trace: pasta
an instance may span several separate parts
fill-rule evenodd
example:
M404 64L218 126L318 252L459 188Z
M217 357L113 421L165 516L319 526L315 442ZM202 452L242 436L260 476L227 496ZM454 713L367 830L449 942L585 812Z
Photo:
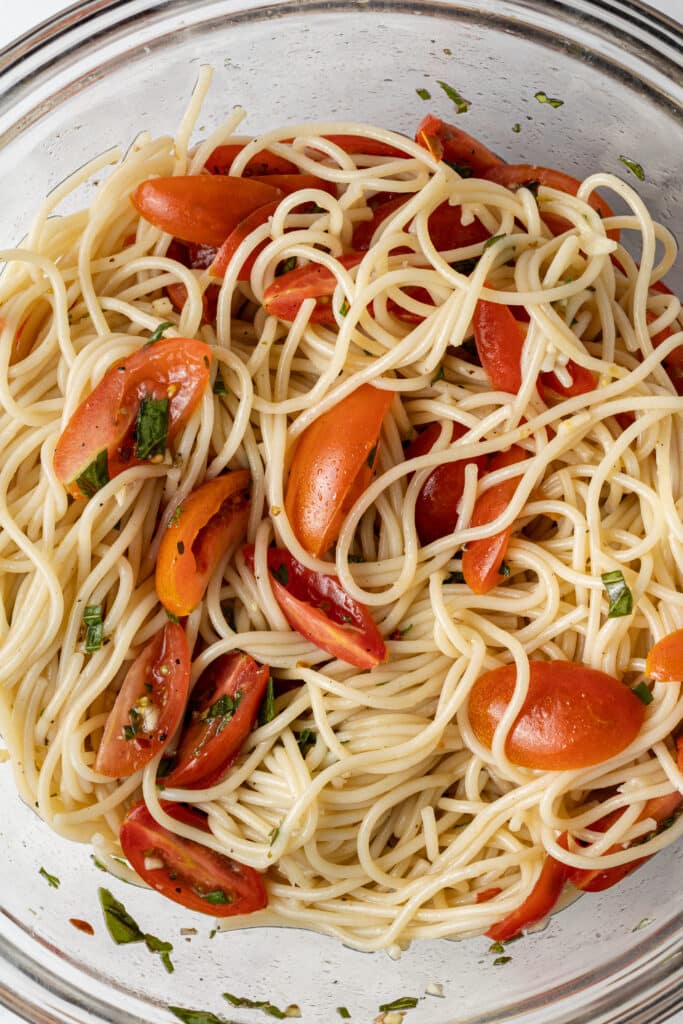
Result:
M154 822L267 875L268 915L333 935L362 950L397 949L416 938L470 936L490 929L525 902L549 858L577 871L616 869L657 852L683 833L683 818L663 824L648 809L683 792L676 737L683 715L683 692L677 679L647 683L646 658L652 645L683 626L683 401L675 390L676 352L683 343L678 299L653 287L675 263L675 241L628 185L610 174L594 173L572 194L543 183L513 190L491 178L453 168L433 149L383 129L348 123L290 124L253 139L238 134L241 110L196 147L189 141L210 77L205 70L175 139L141 133L124 156L117 149L94 158L44 201L22 247L0 252L7 266L0 282L0 588L0 731L10 751L19 792L60 835L89 844L112 873L138 880L121 856L119 832L130 803L143 797ZM174 742L124 778L106 777L94 767L108 715L132 661L169 621L155 588L156 556L173 515L205 481L246 469L250 480L244 539L223 553L198 605L183 617L195 683L219 658L239 650L269 669L274 681L273 711L254 724L231 771L204 788L167 787L157 773ZM88 501L69 499L54 452L75 412L114 364L131 359L156 331L166 338L202 339L211 349L211 382L168 449L107 478ZM169 235L139 214L129 196L149 179L200 174L216 148L229 142L239 147L230 172L238 177L264 149L322 182L279 197L270 216L237 242L221 281L188 264ZM539 770L512 760L508 740L530 691L532 662L575 662L614 677L649 701L634 740L608 758L579 768ZM287 481L295 451L313 425L367 385L390 397L365 486L344 511L332 555L310 552L293 522ZM291 629L268 566L273 541L313 574L334 572L350 599L365 606L380 632L388 657L360 670ZM516 393L493 387L472 346L472 324L482 301L527 317ZM421 494L436 466L462 465L462 489L447 533L426 539L419 523ZM514 690L489 746L475 727L468 703L477 679L504 665L516 666ZM334 276L328 295L303 295L290 318L264 306L264 296L282 294L286 270L313 265ZM468 552L509 527L512 532L494 588L475 593L462 576ZM431 215L446 205L483 237L447 248L434 244ZM55 217L63 198L110 167L88 210ZM512 481L510 501L488 521L475 520L479 498ZM193 805L207 815L208 832L170 815L167 801ZM625 212L604 217L594 202L597 188L616 196ZM373 232L356 263L342 260L365 223ZM608 579L633 600L630 610L614 615ZM410 442L435 423L433 446L411 456ZM491 467L492 458L515 447L519 461ZM395 204L377 224L378 196ZM614 232L636 243L637 264ZM351 135L366 145L349 150L338 141ZM591 386L571 394L580 373ZM246 281L239 271L255 253Z

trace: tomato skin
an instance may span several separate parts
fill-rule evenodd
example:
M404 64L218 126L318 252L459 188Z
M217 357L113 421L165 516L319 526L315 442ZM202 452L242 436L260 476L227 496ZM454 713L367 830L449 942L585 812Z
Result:
M290 626L307 639L329 654L361 669L369 669L388 659L388 652L375 623L366 607L350 597L335 576L311 572L283 549L269 548L268 553L268 564L274 596ZM254 566L254 547L248 545L244 550L245 559L253 572Z
M212 349L202 341L184 338L170 338L161 340L132 354L114 365L73 413L57 443L54 458L55 473L73 497L84 497L76 481L102 450L107 450L108 475L110 480L127 468L143 463L135 455L135 423L143 397L169 398L169 408L167 442L171 442L195 410L209 381Z
M482 177L514 190L531 182L537 182L547 187L575 196L581 184L579 180L563 172L542 166L525 164L505 164L492 167L483 172ZM604 218L615 216L614 212L607 202L596 192L592 192L588 201L589 205ZM547 214L542 217L554 235L570 229L573 225L568 221L553 214ZM618 241L621 233L617 230L607 231L607 236Z
M547 388L567 398L589 393L595 389L595 378L592 372L570 359L567 364L567 369L572 378L572 382L569 386L561 383L554 372L540 374L541 383Z
M480 176L489 169L504 164L502 160L482 143L464 131L428 113L419 124L416 135L416 141L438 159L468 167L475 175Z
M480 361L494 389L517 395L521 387L521 362L525 336L524 331L507 306L485 300L478 300L474 310L473 323L475 342Z
M268 222L275 212L279 203L279 199L259 207L246 216L231 232L217 251L210 268L211 277L223 278L230 262L239 246L250 233L260 226ZM256 247L245 259L237 275L237 281L248 281L256 259L267 243L267 239Z
M381 156L391 158L405 158L407 154L398 148L377 140L351 134L333 134L322 136L336 145L346 153L351 154Z
M613 677L573 662L559 661L531 661L528 696L507 738L506 753L512 763L531 769L555 771L580 769L608 760L628 747L638 734L644 721L644 705L626 686ZM490 747L496 727L509 703L515 689L516 665L510 664L485 673L474 683L469 699L470 723L480 742Z
M155 226L187 242L193 242L211 246L220 246L237 224L255 208L282 196L282 192L274 186L247 178L203 174L151 179L140 184L130 196L135 207L141 215Z
M228 548L239 542L244 536L249 514L251 476L247 470L236 470L207 481L185 499L171 517L159 545L155 577L157 594L161 602L168 611L179 617L187 616L200 602L216 566Z
M131 807L121 826L119 837L123 852L137 874L149 885L164 896L189 909L215 917L223 917L251 913L267 906L267 896L261 876L253 869L196 842L177 835L156 823L144 802L140 801ZM162 800L161 807L169 816L182 823L209 833L206 816L196 809ZM208 901L206 896L221 890L227 902L217 903ZM151 857L165 862L163 867L151 868L145 866L145 861Z
M196 684L190 698L186 724L182 734L173 769L163 780L164 787L202 788L220 781L241 749L254 724L269 677L269 667L258 665L249 655L239 651L221 656L209 665ZM227 722L221 715L202 718L222 697L234 698L237 693L242 694L237 707Z
M656 681L665 682L674 682L683 681L683 628L667 634L652 647L647 656L645 672L647 676Z
M145 765L166 746L181 720L186 704L189 685L191 656L184 629L178 624L169 622L149 641L131 665L107 720L97 753L94 768L100 774L115 778L127 777ZM133 726L133 720L129 712L142 700L146 699L156 710L156 720L150 732L142 727L132 739L125 739L124 728Z
M540 921L550 913L557 903L567 880L567 866L551 857L546 855L539 877L530 893L521 905L487 931L486 936L494 941L503 942L516 936L525 928Z
M370 482L373 468L366 464L376 448L383 420L393 401L394 393L364 384L314 421L299 438L291 464L285 499L285 507L295 535L305 549L316 558L327 551L336 540L347 512L355 500ZM363 473L359 491L353 485Z
M503 580L500 569L504 559L512 532L512 524L495 535L468 542L462 557L462 569L466 584L477 594L485 594ZM494 520L505 510L513 498L518 485L519 477L514 477L500 483L484 492L476 499L470 525L479 526ZM524 461L528 454L521 448L515 445L507 452L499 454L492 459L489 468L490 472Z
M436 467L427 478L419 493L415 508L415 522L421 544L427 544L453 532L457 523L457 506L463 494L466 466L475 464L479 473L484 470L488 460L485 455L474 458L445 463ZM404 452L406 460L418 457L430 451L441 434L441 423L430 424L418 434ZM453 423L451 433L451 443L462 437L468 431L460 423Z
M260 150L251 157L241 175L245 178L255 176L261 177L276 174L296 174L299 170L296 164L267 150ZM239 153L244 149L246 144L225 144L215 148L204 165L212 174L223 175L229 175L232 164Z
M268 313L286 321L294 320L303 301L308 298L314 298L323 301L318 301L310 316L310 322L331 326L337 326L330 300L337 284L337 278L328 268L316 263L310 263L291 270L277 278L266 288L263 298L263 306ZM338 258L339 263L348 270L355 267L363 257L363 253L350 253Z
M265 175L254 175L250 177L250 181L262 183L280 190L283 195L290 195L304 189L317 189L325 192L333 196L337 194L336 184L311 173L297 172L292 174L272 173Z
M470 225L464 226L461 221L462 211L461 206L451 206L446 200L434 210L428 220L429 233L435 248L439 251L464 247L482 242L489 238L489 232L476 218ZM360 251L367 251L374 233L386 219L407 202L409 197L401 194L387 200L374 208L372 220L358 223L352 237L352 249Z

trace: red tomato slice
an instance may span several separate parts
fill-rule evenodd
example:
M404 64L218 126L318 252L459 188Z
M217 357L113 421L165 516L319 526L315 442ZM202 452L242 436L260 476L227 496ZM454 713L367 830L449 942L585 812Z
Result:
M561 383L554 372L540 374L540 381L547 388L567 398L589 393L595 389L595 378L592 372L570 359L567 364L567 369L572 378L572 384L566 385Z
M369 249L371 240L375 232L385 220L408 201L409 196L402 194L392 197L374 208L372 220L359 222L355 228L353 233L351 246L354 251L364 252Z
M220 246L237 224L254 209L281 196L282 192L274 186L247 178L203 174L150 179L140 184L132 194L131 199L139 213L158 228L188 242L194 242L210 246Z
M223 278L230 262L240 244L258 227L268 222L275 212L279 203L279 199L257 208L241 221L232 231L218 250L210 268L210 276ZM244 261L237 275L237 281L248 281L255 261L258 255L267 244L267 240L257 246Z
M466 465L475 464L479 473L486 467L487 456L480 456L473 459L466 459L437 466L427 478L417 498L415 512L415 519L418 535L422 544L427 544L454 531L457 521L457 507L464 489ZM406 460L418 457L430 451L441 433L441 424L431 422L404 451ZM457 423L452 424L451 442L458 440L467 432L465 427Z
M295 174L299 171L296 164L267 150L260 150L251 157L242 173L242 177L256 176L261 177L273 174ZM228 175L235 158L244 149L246 144L225 144L214 149L206 163L206 168L213 174Z
M579 769L608 760L628 747L638 734L644 721L644 706L629 688L608 674L566 661L531 661L529 691L523 706L508 736L506 747L507 756L514 764L533 769L554 771ZM495 729L508 705L515 689L516 667L513 663L485 673L475 683L469 695L470 724L481 743L490 747Z
M253 869L196 842L177 835L155 822L144 802L140 801L131 807L121 826L119 837L123 853L139 876L151 887L169 899L189 909L215 917L223 917L251 913L267 906L267 896L261 876ZM206 815L196 809L162 800L162 809L177 821L209 833Z
M291 465L286 491L285 506L294 533L304 548L315 557L321 557L336 540L349 508L370 482L382 423L394 397L392 391L380 390L366 384L357 389L313 422L299 438ZM351 490L361 474L360 489Z
M94 766L95 771L110 777L121 778L129 776L146 764L165 747L181 720L186 705L190 674L190 652L184 629L180 625L169 622L150 640L133 662L127 673L114 705L107 719Z
M567 880L568 866L547 855L539 877L529 895L520 906L487 931L486 935L494 941L503 942L516 936L524 929L542 920L553 910L561 894ZM565 835L560 841L567 840Z
M417 129L416 141L433 155L437 159L442 159L448 163L470 169L473 174L481 176L489 169L505 163L482 143L464 131L430 114L424 117Z
M388 652L377 627L366 607L350 597L335 576L311 572L283 549L269 548L268 553L268 566L272 574L271 582L274 594L286 619L291 627L327 653L361 669L369 669L388 659ZM253 545L243 549L247 563L253 571Z
M203 672L192 692L188 708L186 724L182 734L173 769L163 780L165 787L202 788L220 781L240 751L254 724L269 677L269 667L259 665L244 652L234 652L219 657Z
M479 299L476 305L473 320L475 342L481 364L489 379L493 389L515 394L519 392L521 385L521 362L525 336L525 332L506 305Z
M249 514L251 477L247 470L237 470L207 481L189 495L175 510L162 537L157 557L156 574L156 587L158 598L168 611L179 617L188 615L200 602L216 566L227 550L239 542L244 536Z
M115 364L74 412L57 443L54 459L55 474L74 497L90 497L99 487L129 467L146 462L149 458L138 458L138 418L143 400L168 400L168 427L165 444L170 444L195 410L208 383L212 356L210 347L201 341L184 338L170 338L157 341ZM97 463L97 473L82 476Z
M461 206L452 206L447 202L443 202L433 211L428 220L429 233L435 248L440 251L464 247L482 242L489 237L489 232L476 218L470 225L464 226L461 221L462 211ZM352 238L352 249L359 251L366 251L376 230L387 218L407 202L409 196L398 195L375 207L372 220L360 222L355 229Z
M331 298L337 283L337 277L329 270L320 264L310 263L304 266L298 267L278 277L266 288L263 299L263 306L268 313L286 321L294 321L304 299L314 298L318 301L310 316L310 322L331 326L337 326L331 304ZM338 258L339 263L347 269L355 267L363 257L363 253L350 253Z
M468 542L462 557L462 569L465 581L476 594L486 593L501 582L503 578L500 571L514 526L510 526L495 535ZM518 477L514 477L486 490L476 499L470 526L479 526L494 520L504 511L514 496L518 483ZM495 456L489 466L490 472L524 461L528 454L519 446L513 446L509 451Z
M381 156L391 158L403 158L407 156L406 152L383 142L362 136L350 134L331 134L323 137L333 143L348 154ZM310 148L315 148L312 144Z
M271 173L263 176L254 175L248 180L263 183L278 189L285 195L291 195L303 189L316 189L321 190L333 196L337 194L336 184L310 173L299 172L292 174Z
M579 180L563 172L542 166L525 164L505 164L487 169L482 176L489 180L505 186L514 191L521 186L536 182L547 187L575 196L581 184ZM613 211L607 202L596 192L592 192L588 202L603 218L615 216ZM549 214L542 217L554 235L559 234L572 227L571 223L558 216ZM608 237L618 241L621 233L617 230L607 232Z
M646 675L654 680L664 682L676 682L683 681L683 629L678 629L665 636L653 646L648 654L646 662Z

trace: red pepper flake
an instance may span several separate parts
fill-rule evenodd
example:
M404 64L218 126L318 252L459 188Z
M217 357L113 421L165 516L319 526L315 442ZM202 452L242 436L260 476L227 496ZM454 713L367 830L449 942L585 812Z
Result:
M78 930L89 935L94 935L94 929L90 923L84 920L75 918L70 918L69 923Z

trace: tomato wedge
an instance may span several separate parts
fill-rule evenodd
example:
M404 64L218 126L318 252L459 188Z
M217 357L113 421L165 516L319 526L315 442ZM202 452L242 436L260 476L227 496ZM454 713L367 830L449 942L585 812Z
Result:
M268 222L275 212L279 204L278 200L259 207L246 216L231 232L217 251L215 258L210 267L211 276L221 278L225 276L228 266L240 244L258 227ZM245 259L237 275L237 281L248 281L255 261L258 255L266 247L267 239L254 249Z
M520 906L486 932L486 936L494 941L503 942L517 935L524 929L542 920L552 911L558 901L568 877L568 866L546 855L539 877L530 893Z
M163 780L165 787L204 788L213 785L223 777L241 749L254 724L269 677L269 667L259 665L248 655L239 651L224 655L215 660L203 673L192 691L183 732L173 768Z
M261 177L273 174L295 174L299 171L296 164L267 150L260 150L251 157L242 173L242 177L256 176ZM215 148L206 162L205 167L213 174L228 175L235 158L242 152L246 144L225 144Z
M315 420L300 436L293 458L286 490L285 507L295 535L305 549L316 557L320 557L336 541L344 519L351 506L370 483L376 460L378 440L383 420L393 401L394 393L365 384Z
M160 458L195 410L208 383L212 356L210 346L196 339L172 338L160 340L139 350L114 365L72 415L57 443L54 459L55 473L73 497L90 497L108 481L129 467Z
M488 230L476 219L469 225L462 225L462 210L461 206L452 206L447 202L443 202L433 211L428 220L429 233L435 248L439 251L459 248L483 242L490 236ZM387 218L407 202L409 197L399 194L374 207L372 220L358 223L352 237L352 249L360 251L367 251L374 233Z
M667 682L676 682L683 681L683 628L667 634L652 647L647 656L646 663L646 675L656 681Z
M246 530L249 512L251 478L248 470L236 470L206 482L188 496L175 510L162 537L157 557L156 574L156 588L159 599L167 610L178 617L186 616L200 603L213 572L226 551L241 540Z
M310 571L283 549L269 548L268 553L268 564L274 596L290 626L307 639L329 654L361 669L369 669L388 659L388 652L377 627L366 607L352 599L342 587L337 577ZM244 554L250 569L254 568L254 546L244 548Z
M278 277L266 288L263 299L263 306L268 313L286 321L294 321L304 299L313 298L317 300L310 317L310 322L331 326L337 326L331 304L331 297L337 284L337 279L333 272L320 264L310 263L285 273ZM351 253L338 257L338 262L347 269L355 267L363 257L363 253Z
M610 675L573 662L561 661L544 662L531 660L528 695L507 738L506 753L512 763L532 769L555 771L580 769L608 760L628 747L638 734L644 721L644 706L629 688ZM517 667L512 663L485 673L474 684L469 697L469 712L471 725L480 742L490 747L495 730L514 692Z
M190 652L184 629L178 624L169 622L150 640L133 662L128 671L106 723L94 765L95 771L110 777L125 778L141 768L166 746L181 721L187 700L190 674Z
M422 544L427 544L453 532L458 518L457 506L463 494L466 468L469 464L475 464L479 473L486 467L487 456L479 456L475 458L446 463L435 468L427 478L417 498L415 510L415 519L418 535ZM432 422L417 436L405 450L406 460L418 457L430 451L441 433L441 424ZM456 441L468 431L461 424L452 423L451 442Z
M491 537L485 537L469 542L462 555L462 569L465 581L476 594L485 594L502 581L503 577L500 571L513 529L513 524ZM514 477L486 490L476 499L470 525L479 526L493 521L505 510L515 494L519 478ZM491 461L489 468L490 472L524 461L528 454L518 446L512 446L509 451L496 455Z
M215 917L223 917L251 913L267 906L267 896L261 876L253 869L194 841L175 834L155 821L144 802L140 801L130 808L121 826L119 836L123 853L137 874L151 887L169 899L189 909ZM180 823L209 833L206 815L194 808L162 800L161 806L165 813Z
M483 171L482 176L489 180L505 186L514 191L521 186L536 183L575 196L581 184L579 180L563 172L542 166L526 164L502 164L498 166L493 166ZM612 208L598 193L592 192L588 201L590 206L603 218L615 216ZM542 217L554 235L570 229L573 225L565 219L555 215L547 214ZM617 230L607 231L608 237L618 241L621 233Z
M455 164L458 171L462 174L462 169L467 169L477 176L481 176L489 169L503 165L503 161L482 143L461 129L428 113L419 124L416 135L416 141L437 159L442 159L450 164Z
M141 215L155 226L187 242L194 242L211 246L220 246L237 224L254 209L281 196L281 190L263 182L245 178L203 174L150 179L140 184L131 195L132 202Z

